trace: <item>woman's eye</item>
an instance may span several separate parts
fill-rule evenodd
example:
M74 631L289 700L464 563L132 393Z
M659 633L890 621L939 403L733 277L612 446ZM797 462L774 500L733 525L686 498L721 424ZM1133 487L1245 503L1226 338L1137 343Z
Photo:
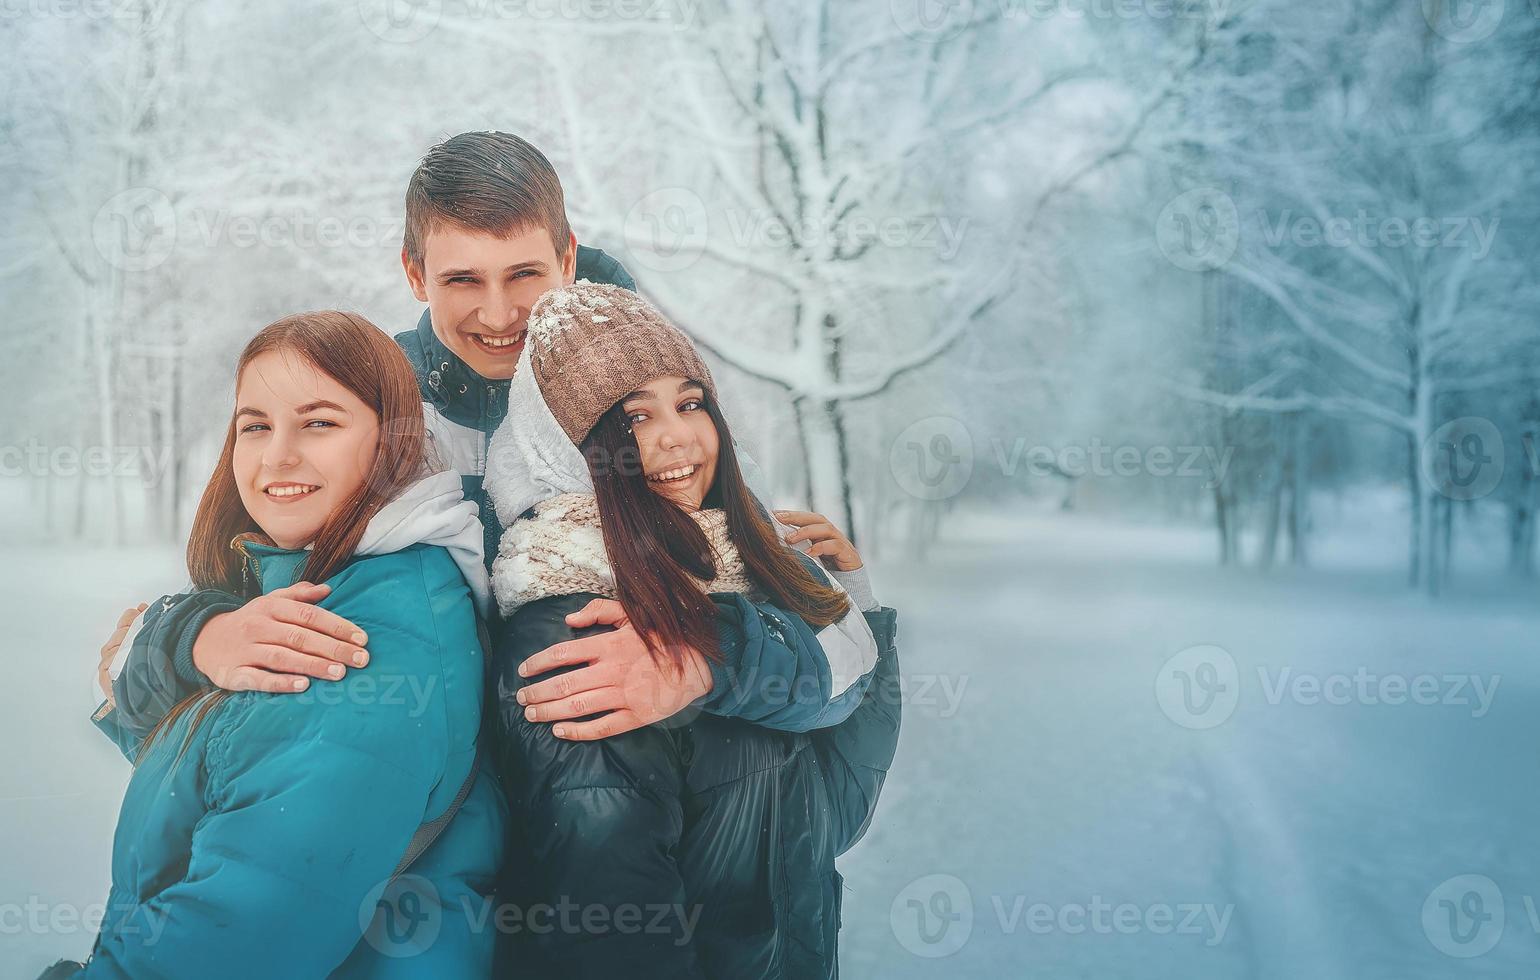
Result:
M679 408L680 412L697 410L703 407L703 402L699 399L690 399L683 403Z
M267 430L268 426L263 423L251 423L241 428L240 432L243 434Z
M319 419L315 419L306 423L306 427L335 427L337 424L329 420Z
M629 413L626 417L628 424L634 426L647 419L646 413L636 412L634 413Z

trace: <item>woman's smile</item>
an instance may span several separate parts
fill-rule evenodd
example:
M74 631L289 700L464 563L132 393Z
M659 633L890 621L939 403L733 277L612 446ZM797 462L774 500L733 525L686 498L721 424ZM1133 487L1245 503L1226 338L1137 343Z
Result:
M672 483L686 479L694 475L701 468L695 464L687 464L680 467L669 469L657 474L651 474L646 477L649 481L657 483Z
M306 484L293 482L274 482L263 487L263 493L271 500L278 502L290 502L305 498L315 491L320 489L319 485Z

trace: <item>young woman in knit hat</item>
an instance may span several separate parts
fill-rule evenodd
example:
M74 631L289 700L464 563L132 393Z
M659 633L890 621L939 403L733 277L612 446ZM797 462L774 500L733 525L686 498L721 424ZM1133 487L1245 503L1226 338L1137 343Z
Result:
M530 314L528 339L510 390L509 416L489 448L487 489L506 527L493 568L493 589L503 615L493 642L497 762L510 805L511 845L499 898L499 975L790 978L835 976L841 885L833 860L864 834L894 753L900 721L893 610L877 606L854 547L820 518L794 533L824 563L796 553L745 486L712 376L686 337L645 301L625 290L583 282L547 293ZM569 740L524 705L526 686L552 686L584 714L600 715L623 705L609 694L618 681L598 682L563 660L561 641L593 632L593 601L617 600L655 657L683 669L716 667L721 659L716 623L720 614L741 617L749 648L764 640L816 639L829 654L831 689L860 705L842 724L808 733L774 731L774 719L730 719L688 710L669 721L601 741ZM791 615L758 612L744 596L761 599Z

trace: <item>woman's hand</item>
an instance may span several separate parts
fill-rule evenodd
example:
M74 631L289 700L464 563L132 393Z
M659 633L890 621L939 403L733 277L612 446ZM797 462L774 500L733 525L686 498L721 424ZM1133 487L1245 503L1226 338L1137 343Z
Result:
M827 518L818 513L786 510L774 511L777 520L797 528L786 536L785 542L789 545L804 541L814 542L805 553L810 556L819 558L825 568L844 572L853 571L862 567L863 562L853 545Z
M120 617L107 643L101 648L98 672L98 681L107 700L113 700L112 681L109 669L113 660L125 639L134 620L147 608L147 604L142 603L137 606L126 609Z

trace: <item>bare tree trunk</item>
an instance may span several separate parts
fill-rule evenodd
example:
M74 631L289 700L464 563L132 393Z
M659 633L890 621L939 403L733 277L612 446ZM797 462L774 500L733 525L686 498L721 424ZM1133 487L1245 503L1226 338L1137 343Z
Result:
M1271 568L1275 561L1282 514L1283 498L1290 468L1287 456L1288 450L1280 445L1279 430L1288 426L1288 417L1269 419L1269 427L1273 433L1272 445L1274 449L1270 459L1270 478L1267 485L1264 516L1257 558L1257 566L1264 569Z
M805 506L813 507L812 454L804 408L806 399L798 395L792 399L795 427L803 464L801 471L802 478L801 499Z
M852 501L850 456L846 423L841 405L837 402L830 402L826 407L831 420L831 426L834 432L839 463L838 468L840 511L842 522L841 526L853 544L858 544L858 531Z
M1219 554L1219 563L1226 566L1234 564L1238 557L1233 499L1227 488L1220 482L1216 481L1213 486L1216 526L1218 532Z
M1419 457L1420 447L1414 434L1408 434L1408 470L1410 511L1408 541L1409 545L1408 584L1415 587L1421 582L1424 559L1421 534L1421 513L1423 505L1422 478Z
M1290 498L1287 527L1290 546L1290 562L1300 568L1308 564L1309 503L1310 497L1308 442L1310 427L1305 417L1296 417L1291 433L1290 474L1289 494Z

